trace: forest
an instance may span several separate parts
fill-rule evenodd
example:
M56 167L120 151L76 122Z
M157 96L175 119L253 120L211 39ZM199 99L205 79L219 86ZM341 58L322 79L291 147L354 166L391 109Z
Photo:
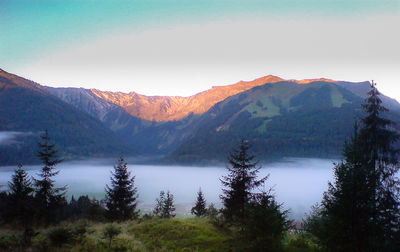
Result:
M152 212L141 212L138 206L140 188L135 185L135 175L130 172L123 156L118 159L110 176L110 182L105 187L104 199L98 200L85 196L66 198L67 187L56 187L55 182L58 172L57 165L62 161L48 131L42 135L37 155L41 161L41 172L35 177L29 177L22 164L16 168L8 185L9 189L0 193L0 251L299 251L400 251L400 190L398 153L397 144L400 136L394 131L393 122L384 115L389 111L383 106L374 82L362 107L365 116L354 122L353 134L343 143L343 159L333 166L334 180L329 183L321 201L316 203L300 224L291 220L281 202L277 202L272 189L265 185L269 176L259 178L258 174L261 167L251 149L253 143L242 138L237 146L231 146L232 150L227 158L226 174L220 178L222 189L219 193L223 208L217 209L214 204L207 204L201 187L193 197L196 201L191 210L192 217L186 218L176 217L174 195L168 190L161 190Z

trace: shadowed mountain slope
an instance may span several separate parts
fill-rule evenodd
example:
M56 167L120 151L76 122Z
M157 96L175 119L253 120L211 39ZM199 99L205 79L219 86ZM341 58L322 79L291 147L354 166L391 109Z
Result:
M354 83L335 81L323 78L319 79L293 80L284 81L280 78L270 75L253 81L243 81L227 86L216 87L190 97L149 97L133 93L128 94L76 89L58 89L53 93L65 101L101 120L105 126L111 129L128 143L134 145L144 153L151 154L166 154L174 152L170 159L176 161L198 159L219 155L220 151L216 149L211 154L204 151L207 147L197 142L211 143L216 148L222 148L219 143L226 143L246 134L257 135L259 139L265 139L266 135L260 133L266 131L266 127L284 128L278 122L289 124L304 124L302 120L315 120L321 130L315 132L321 140L325 134L329 137L330 125L340 133L336 138L326 138L327 144L331 141L336 142L331 146L318 144L313 147L308 143L300 143L298 149L289 151L282 144L281 155L294 155L307 156L311 155L326 156L340 155L341 144L344 138L348 135L360 104L369 88L369 82ZM148 115L155 116L161 113L162 118L180 118L182 110L187 115L184 119L168 121L152 121L133 116L126 111L127 107L133 108L139 116L146 111L151 111ZM230 100L232 104L229 109L236 112L229 116L229 111L215 114L215 107L224 106ZM395 100L382 96L385 106L389 105L395 110L400 107ZM321 121L321 117L329 117L333 120L339 118L346 118L338 129L334 124L339 122ZM209 127L214 121L207 117L214 114L216 121L229 118L217 126ZM238 122L246 125L238 136L236 127ZM165 106L170 109L159 111L160 105L170 104L175 101L173 106ZM192 151L191 147L195 146L199 152L199 157L192 153L183 155ZM310 130L298 129L304 133L292 135L293 140ZM249 95L244 102L232 97L243 97L240 95ZM259 127L251 128L251 124L255 122L263 121ZM318 110L315 116L307 117L313 108ZM285 142L276 138L274 141L290 145L293 141ZM275 87L267 92L262 90L267 90L270 85ZM104 112L96 112L93 107L98 108ZM249 118L243 116L243 112L250 114ZM279 156L278 150L270 156ZM259 148L267 149L262 142ZM214 102L222 99L228 97L212 106ZM317 88L314 83L318 83L321 87ZM310 147L317 150L304 150ZM199 113L208 108L207 112ZM121 107L111 102L118 103ZM133 99L130 95L137 97ZM262 155L267 156L261 151Z
M349 137L352 131L354 120L360 117L363 98L334 83L319 81L303 85L286 81L257 87L229 98L215 105L198 120L199 127L197 131L169 156L169 161L178 163L195 161L202 162L209 160L224 160L232 146L236 146L238 141L242 138L247 139L252 143L256 155L261 159L272 159L284 157L340 157L344 140ZM397 112L388 115L392 120L399 121Z
M4 71L0 71L0 131L4 134L8 134L12 136L10 140L6 142L0 142L0 164L35 163L39 161L36 156L37 152L37 145L40 133L48 128L51 139L55 142L62 157L67 159L85 156L89 157L94 156L117 155L124 153L128 154L132 153L132 148L122 143L118 138L113 131L104 126L101 122L52 95L43 87L38 84L23 78L8 73Z

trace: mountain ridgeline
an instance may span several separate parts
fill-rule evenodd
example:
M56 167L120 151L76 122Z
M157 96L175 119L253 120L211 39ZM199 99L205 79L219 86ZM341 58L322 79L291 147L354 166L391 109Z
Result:
M35 162L36 147L39 133L45 129L49 130L65 158L94 157L104 157L122 154L127 156L142 155L156 155L163 157L161 162L174 163L208 163L212 161L224 161L229 150L242 138L250 140L256 155L262 159L268 160L286 157L340 157L343 141L351 134L354 120L360 117L362 112L360 107L369 88L369 82L353 83L325 79L295 80L286 80L271 75L251 81L241 81L233 85L219 86L189 97L146 96L135 93L105 92L95 89L46 87L0 70L0 134L12 134L13 138L5 141L0 137L0 164L14 164L18 162ZM399 123L400 103L388 97L382 96L384 106L390 109L389 118Z

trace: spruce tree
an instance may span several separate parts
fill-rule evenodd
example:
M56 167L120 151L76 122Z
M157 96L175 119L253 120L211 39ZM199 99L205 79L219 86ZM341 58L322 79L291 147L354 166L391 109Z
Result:
M167 192L161 191L160 193L160 197L156 199L156 205L154 210L153 213L157 216L161 218L171 218L175 217L175 215L174 211L176 210L174 204L174 198L173 194L168 191Z
M134 184L135 176L131 177L131 173L128 171L127 164L122 156L120 158L117 165L114 165L114 170L111 177L111 187L108 185L106 185L106 204L107 212L106 210L107 217L111 220L121 221L130 219L137 218L139 214L139 210L137 210L137 199L138 201L137 189Z
M327 249L333 251L369 251L373 247L371 243L374 239L372 230L375 228L371 218L374 203L373 196L374 194L373 189L368 182L372 179L367 166L363 165L362 159L363 153L362 151L363 147L360 141L357 125L355 125L353 135L349 143L346 142L344 146L344 160L334 165L334 174L335 182L328 184L328 191L324 193L320 218L321 224L315 226L316 235L321 239Z
M31 180L25 170L23 169L21 164L19 164L17 169L13 173L11 182L8 183L9 187L9 192L8 197L9 201L8 208L8 217L13 220L17 220L18 224L27 227L31 223L33 211L32 207L33 199L33 189Z
M399 190L399 181L394 177L398 171L397 150L393 147L399 136L392 129L393 123L380 115L388 110L382 106L376 86L372 81L370 92L363 107L366 113L359 130L356 123L354 133L349 143L345 143L344 150L344 160L334 167L335 182L329 184L329 189L324 195L320 215L321 227L325 227L322 232L316 232L329 251L399 251L400 213Z
M191 209L191 213L197 216L198 217L202 217L206 215L207 213L206 205L206 201L202 192L201 188L200 188L197 195L197 198L195 206Z
M55 180L52 178L60 172L55 170L55 166L63 161L58 158L57 151L54 144L50 142L50 138L46 129L45 134L41 136L41 142L39 142L39 149L38 156L44 165L38 175L40 177L37 179L34 178L35 192L35 200L37 204L37 208L38 218L44 221L46 225L56 220L57 212L61 206L65 201L66 186L58 188L55 187Z
M164 191L160 191L160 193L159 198L156 198L156 203L155 207L153 211L154 215L161 217L162 216L163 210L165 199L165 193Z
M173 194L168 191L167 192L164 204L163 211L163 217L166 218L171 218L175 217L176 214L174 213L176 209L175 208L174 202L174 198Z
M381 116L381 113L389 111L382 104L376 85L373 81L366 102L363 107L367 114L362 120L363 127L360 131L360 138L364 143L364 164L369 168L370 174L374 181L372 184L374 194L373 196L375 209L373 207L372 218L375 224L374 235L376 242L375 247L381 250L390 251L400 251L400 245L399 237L400 227L400 182L396 176L399 171L398 156L399 150L393 147L400 137L394 130L394 123L388 119Z
M249 145L247 141L242 139L238 149L233 149L228 158L229 166L227 166L228 174L227 176L223 176L220 180L224 187L223 194L219 196L222 200L224 207L222 210L223 214L228 221L235 222L243 222L245 218L245 207L250 201L253 195L253 190L258 187L262 186L268 177L268 175L260 179L257 178L257 174L261 168L257 163L253 161L254 155L249 154Z
M229 224L233 224L239 228L239 232L234 234L234 239L232 242L232 249L236 251L282 251L282 239L289 226L290 222L287 218L287 211L281 211L281 205L276 202L274 197L271 193L272 189L265 190L265 183L268 176L258 179L257 175L262 167L257 165L257 162L253 162L254 156L249 153L249 145L247 141L242 140L238 150L234 149L229 158L230 166L227 167L229 174L221 179L222 184L226 187L223 190L224 194L219 197L223 200L224 207L221 211Z

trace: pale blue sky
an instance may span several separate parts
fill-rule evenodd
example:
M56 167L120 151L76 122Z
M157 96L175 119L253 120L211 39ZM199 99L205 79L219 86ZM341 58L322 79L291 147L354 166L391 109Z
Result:
M398 29L400 22L400 0L310 0L296 1L292 0L200 1L187 0L135 1L53 1L0 1L0 68L26 77L45 85L58 86L73 86L126 92L133 91L150 95L190 95L216 85L230 84L242 79L247 80L273 73L284 78L311 78L324 77L343 80L360 81L375 79L383 92L400 100L400 65L399 34Z

